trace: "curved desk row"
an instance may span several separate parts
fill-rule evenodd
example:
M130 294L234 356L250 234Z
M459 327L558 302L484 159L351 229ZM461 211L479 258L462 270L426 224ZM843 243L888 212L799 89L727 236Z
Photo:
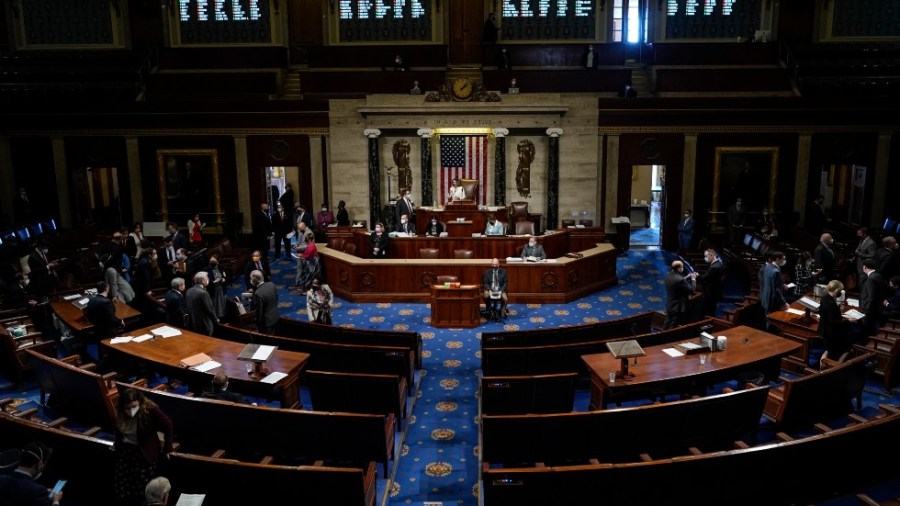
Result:
M323 246L319 250L320 260L323 264L328 283L336 295L352 302L430 302L432 286L439 275L456 275L461 283L481 285L483 274L490 266L490 259L457 260L443 259L364 259ZM611 244L599 244L580 252L584 256L578 259L563 257L552 261L532 263L502 263L509 275L508 295L510 303L566 303L617 283L616 266L617 251Z

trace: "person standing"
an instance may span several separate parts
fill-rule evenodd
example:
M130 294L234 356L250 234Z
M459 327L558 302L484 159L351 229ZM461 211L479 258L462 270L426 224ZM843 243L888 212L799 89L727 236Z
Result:
M414 233L415 231L416 222L415 215L415 206L412 201L410 190L405 190L403 196L396 202L396 216L399 217L406 215L412 227Z
M101 281L96 284L97 295L91 297L84 311L85 318L94 326L93 337L98 341L114 337L116 333L124 328L124 322L116 316L116 311L114 303L109 297L109 286L105 281Z
M844 285L839 280L832 280L826 285L825 292L821 299L818 311L819 317L818 334L823 338L825 349L821 359L831 358L832 360L839 361L843 355L851 349L852 343L849 330L850 321L842 317L841 311L836 298L844 289Z
M795 287L794 292L798 298L811 291L815 280L814 271L814 262L810 253L805 251L801 253L795 265L794 278Z
M683 218L679 223L677 228L679 236L679 248L682 252L691 249L695 220L693 219L691 210L687 209L683 211Z
M49 261L49 247L45 244L39 243L35 248L28 258L29 273L33 292L37 297L44 297L55 290L56 284L58 278L57 269L59 264L55 261Z
M882 247L876 250L874 257L876 265L876 270L885 279L891 279L897 271L897 258L898 244L896 239L892 236L887 236L882 239Z
M282 259L281 247L284 246L284 259L290 259L289 255L290 251L290 240L287 236L293 229L293 223L290 217L286 212L280 201L276 205L276 209L275 213L272 217L272 226L274 238L274 256L276 260Z
M686 320L689 310L689 296L694 293L696 284L697 273L684 274L684 265L682 261L677 260L672 262L670 271L666 276L664 281L667 293L666 316L663 329L667 329L687 323Z
M858 285L861 285L863 281L863 264L865 260L874 259L876 248L875 242L870 236L867 227L858 227L856 234L859 242L854 254L855 254Z
M539 260L546 260L546 254L542 246L538 244L535 236L530 237L528 242L523 249L521 254L521 258L534 261Z
M272 220L270 215L268 203L263 202L260 206L260 210L254 216L253 226L254 242L255 248L265 253L263 262L268 263L269 240L274 236Z
M250 280L250 275L253 270L260 270L264 275L264 280L269 280L271 277L271 272L267 264L262 261L262 256L260 250L256 250L251 253L250 260L245 267L244 278L245 286L248 292L253 292L253 287Z
M722 285L724 277L724 265L714 249L708 249L704 251L704 260L708 265L708 269L701 275L697 279L703 288L703 315L715 316L718 302L722 296Z
M58 506L63 496L63 492L58 492L49 496L47 487L36 481L42 475L52 453L51 448L43 443L39 442L32 442L22 446L21 455L17 467L11 472L7 474L0 474L0 495L3 499L3 504L10 506Z
M491 268L484 273L482 281L483 299L486 307L491 308L491 300L497 300L495 294L499 293L500 307L500 317L505 318L507 314L508 294L508 276L506 270L501 268L497 258L493 258L491 262Z
M307 312L309 320L314 322L332 325L332 306L334 297L333 293L328 284L322 282L321 277L316 277L313 281L310 289L307 293Z
M155 475L161 458L173 451L173 429L171 420L155 403L148 399L139 391L132 388L126 388L120 392L117 404L115 424L115 447L116 459L113 475L115 496L120 504L142 504L146 486Z
M763 266L760 271L760 303L766 315L779 310L787 310L789 306L784 296L783 289L783 280L781 270L786 264L786 259L785 254L779 251L774 251L768 254L768 261Z
M202 241L202 231L206 224L201 222L199 214L194 214L192 218L188 221L189 241L196 248L201 247Z
M370 237L370 243L371 253L373 258L386 258L387 256L389 241L388 235L384 231L384 226L382 222L376 222L374 231Z
M745 218L745 212L742 200L739 196L731 207L727 210L727 217L729 228L729 234L730 240L733 244L737 244L741 241Z
M166 316L166 324L180 328L186 328L188 311L184 293L186 285L184 278L177 277L172 279L170 290L165 294Z
M317 247L315 241L314 235L308 231L306 248L300 254L296 282L296 286L303 294L310 288L312 282L320 272L320 266Z
M327 203L322 203L319 213L317 213L316 220L321 240L325 240L327 233L327 228L335 222L335 218L333 212L329 210Z
M866 338L874 334L879 324L880 316L885 296L885 280L875 269L875 261L872 259L863 260L863 276L859 302L859 310L866 316L861 320L862 325L863 335Z
M347 210L345 201L341 200L338 204L338 209L336 218L338 226L350 226L350 221L349 214Z
M186 302L191 323L191 330L195 332L209 336L213 336L214 328L218 321L207 287L209 283L208 273L204 271L200 271L194 275L194 285L186 292Z
M447 199L447 203L455 201L465 200L466 196L464 187L461 186L458 179L453 178L451 182L451 185L448 191Z
M274 284L270 281L264 281L264 277L261 271L255 270L250 273L251 279L251 283L254 287L251 302L252 308L255 312L257 329L260 333L272 335L279 318L277 292Z
M288 182L285 186L285 190L283 194L279 197L278 201L282 206L285 211L285 213L291 223L293 223L293 212L295 201L295 197L293 189L292 184Z
M498 39L499 29L496 19L496 13L490 12L483 26L483 42L486 44L492 44L496 43Z
M818 282L823 283L830 281L836 277L835 264L835 254L832 248L833 238L830 233L823 233L820 237L820 241L814 251L814 261L815 269L813 272Z
M302 223L310 230L314 230L314 220L311 214L307 212L304 204L298 204L296 208L295 217L295 222L299 228L300 223Z
M225 316L225 303L226 297L225 293L226 275L221 269L216 255L212 255L209 260L208 273L210 280L210 295L212 304L217 317L221 319Z

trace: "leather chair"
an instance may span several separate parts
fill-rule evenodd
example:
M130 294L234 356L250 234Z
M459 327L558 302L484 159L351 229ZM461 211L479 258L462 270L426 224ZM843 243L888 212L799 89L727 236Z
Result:
M419 248L419 258L424 259L435 259L439 258L439 249L435 248Z
M454 259L470 259L474 258L474 254L473 250L463 249L455 249L454 252Z
M343 248L346 241L344 238L330 238L328 242L327 246L331 249L338 251L343 251Z
M510 203L510 209L509 207L510 217L510 223L513 224L521 220L528 220L534 222L536 232L540 233L540 227L542 215L539 213L530 213L528 210L528 202L524 201L517 201Z
M448 282L458 282L459 280L458 276L454 275L438 275L435 282L438 285L442 285Z
M536 230L534 222L529 220L523 220L515 222L515 235L536 235Z
M460 179L459 181L465 192L465 200L474 202L478 202L478 192L479 180L475 179Z
M356 255L356 252L357 248L355 244L351 243L345 243L343 247L343 252L350 255Z
M592 227L593 225L593 220L587 219L582 219L581 221L580 219L580 224L586 227Z
M571 219L564 219L566 220L561 220L561 227L575 226L576 225L576 221Z

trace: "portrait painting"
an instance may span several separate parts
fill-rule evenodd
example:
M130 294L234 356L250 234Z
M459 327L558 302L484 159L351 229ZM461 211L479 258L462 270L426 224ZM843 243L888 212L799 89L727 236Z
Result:
M162 149L157 151L158 179L160 194L160 208L163 221L183 221L197 213L220 216L222 211L219 184L217 151L213 149Z
M779 147L716 147L715 157L712 211L725 211L740 197L746 210L751 211L773 210L774 206L777 183Z

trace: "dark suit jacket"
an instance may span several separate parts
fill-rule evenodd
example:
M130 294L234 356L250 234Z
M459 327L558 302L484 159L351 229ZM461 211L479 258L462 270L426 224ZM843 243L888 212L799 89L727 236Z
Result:
M195 332L207 335L212 335L217 318L212 304L210 295L205 288L200 285L195 285L186 291L186 302L190 316L191 324L191 329Z
M238 393L225 390L226 391L218 390L214 390L210 391L204 391L200 396L204 398L220 400L238 403L248 404L244 396Z
M34 293L39 296L43 296L53 291L53 281L48 267L49 263L44 261L36 252L32 252L28 259L28 263L30 271L29 277L31 281L30 285Z
M146 255L142 255L138 262L134 267L132 277L132 287L135 293L135 297L131 304L133 306L139 310L143 310L147 306L148 300L145 294L150 291L152 287L153 273L151 263L149 259Z
M28 291L16 282L14 282L5 288L3 300L3 309L20 309L25 307L29 298L30 298Z
M294 226L293 221L290 215L287 211L284 211L284 217L282 218L277 211L272 216L272 227L273 233L277 236L282 237L292 231Z
M722 297L722 284L724 271L722 262L717 259L711 263L706 271L698 277L698 281L703 285L704 298L717 302Z
M501 292L507 292L508 284L508 278L506 270L502 268L497 268L497 282ZM493 273L494 269L490 268L483 274L482 286L483 290L490 290L493 282Z
M834 298L827 294L821 298L820 305L818 312L820 316L818 330L819 335L823 337L828 354L831 359L836 360L845 352L849 350L851 346L848 321L842 318L840 309Z
M36 482L32 477L20 472L14 472L4 475L0 475L0 497L3 497L3 504L19 506L50 506L51 500L48 496L48 492L47 488Z
M679 235L691 237L693 233L695 221L693 217L687 219L682 219L678 225L678 229Z
M784 307L787 303L783 293L783 280L779 268L772 263L766 263L762 269L761 274L761 283L760 302L766 314L779 310Z
M301 222L305 223L308 230L314 230L315 223L312 214L305 210L302 214L297 214L294 220L295 224Z
M429 222L425 231L426 235L438 237L437 236L444 232L444 225L439 221L433 225Z
M884 278L876 271L872 271L862 283L859 302L860 306L860 311L866 315L867 323L874 324L879 317L883 304L885 287Z
M339 208L337 212L337 224L341 226L350 226L350 221L349 214L346 208Z
M689 305L689 297L694 291L694 287L682 273L671 271L666 275L665 284L667 295L666 313L670 316L675 316L687 312Z
M169 235L173 242L173 246L176 251L181 248L188 249L189 247L189 242L187 238L184 234L178 232L175 234Z
M267 281L257 286L253 293L252 300L252 307L256 314L256 320L257 326L260 332L271 331L278 321L279 318L277 294L275 286L272 282Z
M415 229L414 225L410 222L408 222L404 225L403 223L398 221L397 223L397 227L396 231L403 233L415 233Z
M122 321L116 317L116 312L114 304L109 298L98 294L90 299L84 310L85 316L89 322L94 325L96 335L98 339L105 339L114 336L116 330L121 327Z
M401 198L396 203L396 218L395 222L398 223L400 222L400 217L405 214L409 217L410 223L414 223L415 219L414 209L409 205L405 199Z
M252 287L250 283L250 274L253 270L257 270L257 265L252 261L252 257L246 265L244 269L244 276L245 286L248 291ZM261 260L262 267L261 272L263 272L264 277L264 281L270 281L271 275L271 271L269 265Z
M818 275L818 280L826 282L835 279L835 259L834 250L819 242L814 251L814 255L815 269L822 269L822 272Z
M727 215L728 221L730 226L735 227L739 227L743 226L745 218L745 212L744 205L739 211L735 205L732 205L728 210Z
M167 324L183 328L185 325L185 316L188 312L187 305L184 294L175 289L171 289L165 294L166 316L166 320Z
M893 249L882 247L876 250L874 258L876 265L876 271L883 276L884 279L889 280L896 272L896 256Z
M259 210L254 214L253 221L253 233L257 243L258 244L265 240L274 233L271 218L268 213Z

